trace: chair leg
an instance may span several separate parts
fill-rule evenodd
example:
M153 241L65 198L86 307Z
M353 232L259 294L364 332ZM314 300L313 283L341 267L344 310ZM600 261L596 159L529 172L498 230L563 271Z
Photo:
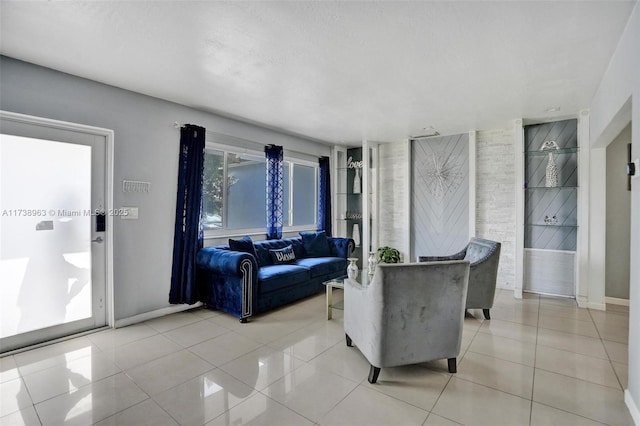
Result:
M370 370L368 378L369 383L374 384L376 383L381 369L372 365L370 366Z
M352 340L345 332L346 344L348 347L352 347L353 346L352 344Z
M240 323L244 323L243 324L248 322L248 318L246 317L240 319Z
M449 358L448 361L448 369L450 373L457 373L457 363L456 358Z
M490 310L488 309L483 309L483 313L486 320L490 320L491 319L490 316Z

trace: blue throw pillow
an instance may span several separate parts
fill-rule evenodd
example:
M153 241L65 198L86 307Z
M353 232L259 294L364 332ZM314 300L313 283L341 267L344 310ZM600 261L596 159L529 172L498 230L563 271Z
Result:
M258 259L257 254L253 242L249 236L245 236L240 240L229 239L229 246L231 250L235 251L244 252L253 255L257 263Z
M300 232L302 239L303 245L306 251L307 257L327 257L331 256L331 254L327 237L325 231L319 231L317 232Z
M272 258L274 265L282 264L286 264L290 263L295 262L296 258L293 249L292 244L286 247L281 249L270 249L269 252Z

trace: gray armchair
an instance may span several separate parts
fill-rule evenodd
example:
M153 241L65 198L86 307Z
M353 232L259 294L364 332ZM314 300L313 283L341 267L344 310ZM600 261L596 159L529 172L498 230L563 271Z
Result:
M482 309L485 319L490 320L490 307L492 309L495 293L499 260L501 247L501 243L489 240L478 238L471 238L469 244L461 252L447 256L418 256L418 262L428 262L464 259L470 261L470 270L469 285L466 303L466 309Z
M369 285L362 286L353 280L345 280L344 301L344 324L347 346L356 345L371 365L368 379L371 384L376 382L381 368L419 363L439 359L448 359L449 372L456 373L456 359L460 351L469 273L469 261L462 260L444 262L405 264L379 264Z

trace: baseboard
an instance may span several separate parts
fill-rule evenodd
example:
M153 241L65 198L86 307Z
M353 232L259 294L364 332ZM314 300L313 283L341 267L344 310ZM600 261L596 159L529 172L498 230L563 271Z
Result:
M583 296L578 296L576 299L579 308L588 308L589 306L588 300L587 297Z
M610 297L605 297L605 303L607 304L611 304L623 306L629 306L629 299L625 299Z
M640 425L640 411L638 407L632 397L628 389L624 391L624 398L625 402L634 421L636 425Z
M119 328L150 320L156 318L192 309L203 306L202 302L198 302L192 305L182 304L163 308L126 318L115 321L114 328Z
M604 311L606 311L606 305L605 303L601 303L589 302L587 304L587 308L592 309Z

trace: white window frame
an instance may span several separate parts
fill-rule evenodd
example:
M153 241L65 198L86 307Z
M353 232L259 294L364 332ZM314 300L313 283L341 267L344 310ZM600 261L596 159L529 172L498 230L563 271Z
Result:
M223 152L223 186L225 189L222 202L222 227L219 229L204 230L203 235L205 239L231 237L239 235L265 235L266 220L265 227L255 228L247 228L227 229L228 209L227 191L226 193L228 174L228 153L240 155L246 154L260 157L264 157L264 152L236 147L237 146L228 145L207 141L205 144L205 154L214 151Z
M318 192L319 174L319 166L318 162L303 159L293 156L285 155L282 160L289 163L289 184L288 193L289 206L283 206L283 233L288 233L317 229ZM289 226L293 221L293 171L296 164L313 168L315 176L314 195L314 218L313 223L293 226ZM208 140L205 144L205 153L216 151L223 153L223 186L227 188L228 170L228 153L240 155L244 154L264 157L264 147L254 142L242 140L246 145L251 144L254 148L239 147L235 145ZM227 229L228 209L227 194L225 190L222 202L222 227L218 229L203 230L204 239L213 239L233 237L239 235L262 236L266 235L266 210L265 214L265 227L256 228ZM236 138L223 135L213 134L216 140L230 139L232 143Z
M319 163L301 159L289 156L285 156L283 161L290 163L289 166L289 186L288 190L289 194L288 198L289 202L289 206L283 206L283 216L286 212L288 219L286 222L288 224L283 224L283 232L298 232L313 229L313 230L317 229L318 190L319 176ZM314 188L314 211L316 212L313 223L293 226L287 225L292 223L293 223L293 171L296 164L313 168L314 170L315 183Z

